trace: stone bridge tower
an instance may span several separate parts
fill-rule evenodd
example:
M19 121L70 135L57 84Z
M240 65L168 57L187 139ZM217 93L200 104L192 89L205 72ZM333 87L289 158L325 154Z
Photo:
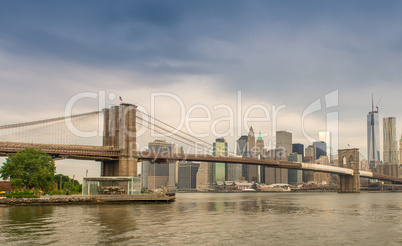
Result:
M354 148L352 149L346 149L338 150L338 167L343 167L353 169L353 176L347 175L339 175L338 182L338 189L340 193L356 193L360 192L360 184L359 161L359 149Z
M131 104L123 103L118 106L114 106L104 110L104 124L103 147L112 147L120 150L119 159L117 160L102 161L101 168L101 176L137 176L137 167L136 144L136 110L137 106Z

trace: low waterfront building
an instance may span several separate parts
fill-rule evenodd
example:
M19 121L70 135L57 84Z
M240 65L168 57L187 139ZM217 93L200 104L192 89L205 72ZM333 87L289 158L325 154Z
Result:
M141 194L141 182L140 178L136 177L129 177L120 176L116 177L84 177L82 185L82 195L137 195Z

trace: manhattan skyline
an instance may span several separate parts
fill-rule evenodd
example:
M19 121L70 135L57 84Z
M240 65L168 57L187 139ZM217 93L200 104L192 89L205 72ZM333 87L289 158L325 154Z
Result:
M58 3L44 1L19 3L11 2L3 3L0 12L0 66L1 96L4 101L0 125L62 116L68 101L78 93L103 91L115 94L117 99L107 101L108 104L119 104L118 95L126 102L150 107L151 94L159 92L171 93L180 98L187 111L192 105L203 104L212 111L212 119L228 115L223 109L213 109L214 105L227 104L236 112L240 90L243 112L253 104L265 105L272 112L272 106L287 106L279 112L275 130L292 132L294 143L311 144L304 136L301 129L303 111L312 103L321 98L321 110L305 118L306 133L318 141L318 131L326 131L326 114L332 112L339 113L339 148L356 147L367 158L366 114L371 110L371 93L382 100L379 105L380 130L383 117L397 117L396 135L400 137L402 128L398 124L402 118L399 94L402 89L400 65L402 61L401 36L402 3L397 1L378 2L374 1L290 1L285 3L273 1L256 1L249 3L240 1L222 2L192 2L183 1L163 2L122 1L117 4L98 0L96 5L78 2ZM177 124L177 101L161 99L157 103L156 116L172 124ZM270 122L252 122L254 129L271 135L263 137L265 144L275 140ZM76 113L98 110L98 101L86 99L79 102L74 109ZM338 90L338 104L330 109L323 103L326 94ZM194 130L204 132L210 127L196 123ZM250 115L263 118L263 112L256 110ZM225 137L232 144L241 136ZM191 116L205 116L203 111L194 112ZM206 139L212 144L216 136L211 136ZM247 131L243 128L240 135L246 135ZM239 126L235 120L235 133ZM225 131L222 124L218 130ZM383 145L381 140L380 149L382 153Z

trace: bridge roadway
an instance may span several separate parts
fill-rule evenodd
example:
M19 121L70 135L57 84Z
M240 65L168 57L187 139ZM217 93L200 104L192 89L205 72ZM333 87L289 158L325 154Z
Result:
M138 159L144 159L156 161L161 160L161 161L166 160L178 161L183 160L189 161L208 162L214 162L229 163L238 164L259 165L271 167L285 168L290 169L307 170L324 172L329 173L347 175L353 175L353 170L351 169L339 167L307 163L301 163L288 161L276 160L265 159L249 158L242 157L222 156L217 156L197 154L198 155L190 154L169 154L165 153L157 154L157 153L142 151L144 152L137 152Z
M301 170L311 171L353 176L354 175L353 170L348 168L324 165L318 164L294 162L281 160L260 159L254 158L235 157L227 156L222 157L218 156L206 155L196 154L198 155L188 154L171 154L163 153L159 154L152 152L142 151L144 152L137 152L137 156L139 160L164 161L170 161L168 160L177 161L184 160L188 161L209 162L231 163L236 164L259 165L270 167L274 167L281 168ZM360 177L366 178L375 179L398 182L398 183L402 183L402 178L398 178L390 176L377 174L371 172L363 171L359 171Z
M179 154L159 153L143 151L136 151L132 154L140 160L149 160L157 162L180 161L216 162L237 164L258 165L281 168L313 171L352 176L354 170L347 168L317 164L294 162L281 160L277 160L250 158L237 157L229 156L225 157L199 154ZM45 144L29 143L7 142L0 142L0 156L5 156L9 154L15 153L28 147L39 149L57 158L65 158L87 160L96 160L100 161L105 160L119 160L120 150L112 147L75 145L65 145ZM394 181L402 184L402 178L398 178L365 171L360 171L360 177L383 180Z
M118 160L120 152L118 149L113 148L109 147L97 146L71 145L42 144L34 143L5 142L0 142L0 156L5 156L9 154L15 153L22 150L26 148L31 148L40 149L45 152L57 158L68 158L72 159L93 160Z

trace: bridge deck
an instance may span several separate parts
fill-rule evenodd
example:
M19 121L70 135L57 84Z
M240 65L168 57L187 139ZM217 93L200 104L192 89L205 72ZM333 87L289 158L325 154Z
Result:
M133 155L139 159L139 161L144 160L158 161L162 160L181 161L181 160L188 161L209 162L226 163L256 165L260 165L268 167L274 167L290 169L306 170L344 175L353 175L353 170L346 168L325 165L277 160L250 158L227 156L228 157L196 154L182 154L158 153L143 151L134 151ZM45 144L29 143L7 142L0 142L0 156L15 153L29 147L39 149L51 155L64 158L80 159L103 160L118 160L120 154L120 150L111 147L95 146L69 145L61 145ZM360 176L366 178L394 181L397 182L402 183L402 178L398 178L385 175L376 174L371 172L360 171Z
M96 146L70 145L61 145L47 144L29 143L7 142L0 142L0 156L5 156L9 154L15 153L22 150L26 148L33 148L40 149L45 152L49 154L61 157L65 156L66 158L79 159L116 160L118 159L120 151L116 149L108 147Z
M285 168L290 169L307 170L330 173L348 175L353 175L353 170L346 168L323 165L317 164L303 163L280 160L260 159L255 158L233 157L229 156L227 157L207 155L177 154L159 154L151 152L137 152L137 156L139 159L156 160L183 160L190 161L213 162L229 163L238 164L259 165L271 167Z

